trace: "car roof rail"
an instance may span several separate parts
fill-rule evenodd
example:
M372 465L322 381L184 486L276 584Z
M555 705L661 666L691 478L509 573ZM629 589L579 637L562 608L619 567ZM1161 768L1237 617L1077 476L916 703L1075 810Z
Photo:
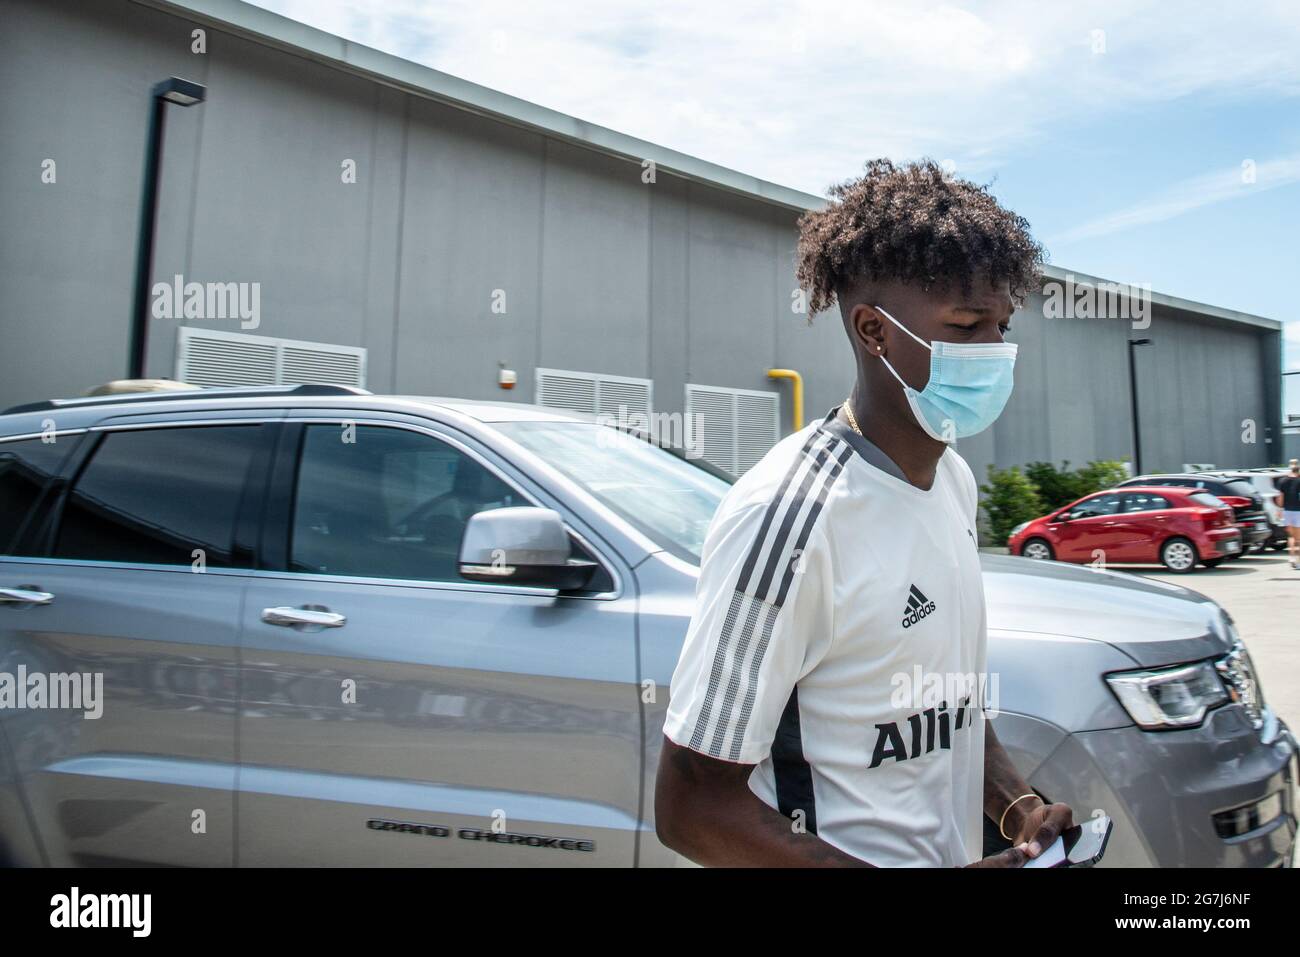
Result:
M296 385L264 386L208 387L194 391L174 391L146 392L46 400L14 406L3 411L0 415L74 408L152 402L205 400L209 399L296 396L312 397L316 396L373 395L370 391L355 386L313 383Z

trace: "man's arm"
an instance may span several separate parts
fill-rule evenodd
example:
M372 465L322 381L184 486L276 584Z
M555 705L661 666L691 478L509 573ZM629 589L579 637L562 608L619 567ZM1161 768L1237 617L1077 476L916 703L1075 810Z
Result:
M655 813L657 836L664 845L701 865L737 867L868 867L873 866L841 851L812 834L797 832L794 822L763 802L749 789L747 781L754 766L715 759L675 743L665 736L656 782Z
M866 866L863 862L795 826L795 822L764 802L748 788L748 780L755 766L768 755L796 682L821 658L830 643L833 571L823 530L813 526L801 551L765 557L762 547L769 533L768 503L760 502L735 510L720 509L709 531L698 584L696 607L671 684L671 698L665 718L655 797L656 830L662 844L705 866ZM754 650L752 660L727 648L749 640L742 635L745 621L765 620L768 632ZM715 742L725 737L731 742L726 752L702 753L683 745L695 734ZM723 695L718 687L746 676L752 684L747 696ZM779 604L772 603L781 582L787 590Z
M1018 772L996 735L991 722L985 725L984 794L984 813L996 824L1001 821L1004 834L1009 835L1014 845L1027 841L1027 857L1034 858L1053 843L1062 830L1073 826L1071 809L1065 804L1048 804L1038 797L1026 798L1009 807L1019 796L1035 793Z
M754 766L715 759L678 745L665 736L656 782L655 805L656 831L661 844L704 866L752 867L871 867L875 866L845 853L812 834L796 830L791 820L756 797L747 785ZM1027 860L1024 846L1015 846L967 866L983 868L1018 868Z

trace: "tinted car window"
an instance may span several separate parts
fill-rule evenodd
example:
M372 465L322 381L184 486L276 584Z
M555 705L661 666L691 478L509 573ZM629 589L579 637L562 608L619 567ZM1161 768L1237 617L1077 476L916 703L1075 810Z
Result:
M39 438L28 439L0 444L0 553L15 554L12 550L17 546L19 534L29 520L41 494L76 440L75 436L47 442Z
M1075 507L1075 513L1081 517L1116 514L1120 510L1121 498L1120 494L1107 494L1088 499Z
M460 545L468 519L478 511L531 504L480 463L444 442L409 430L376 426L358 426L353 433L334 425L312 425L305 428L296 491L289 566L295 571L348 576L462 582L457 566Z
M152 429L106 433L72 487L62 514L54 554L59 557L149 564L190 565L200 556L208 567L244 567L252 560L246 550L235 556L234 532L247 474L265 435L260 425Z
M685 448L673 450L621 432L607 425L581 422L513 422L496 424L498 429L583 486L591 494L670 553L698 565L709 523L734 479Z
M1200 505L1216 508L1225 508L1229 506L1216 496L1207 492L1197 492L1190 495L1190 499Z
M1171 508L1170 502L1165 497L1148 493L1133 493L1125 496L1125 512L1149 511Z
M1253 498L1257 493L1253 483L1240 479L1235 479L1224 483L1224 492L1218 494L1227 494L1250 498Z

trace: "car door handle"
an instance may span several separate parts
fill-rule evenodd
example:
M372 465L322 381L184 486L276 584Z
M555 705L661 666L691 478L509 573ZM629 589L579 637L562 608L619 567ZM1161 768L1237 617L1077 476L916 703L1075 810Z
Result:
M0 588L0 603L26 604L33 605L47 605L56 597L51 593L41 591L32 586L20 586L15 588Z
M261 617L263 621L272 625L287 627L299 627L336 628L343 627L347 621L346 616L333 612L326 608L316 606L299 608L287 606L264 608Z

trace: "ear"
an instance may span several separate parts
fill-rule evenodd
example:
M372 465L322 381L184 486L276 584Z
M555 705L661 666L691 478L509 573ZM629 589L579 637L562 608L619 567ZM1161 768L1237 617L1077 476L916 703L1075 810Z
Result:
M854 340L868 356L886 356L886 347L884 335L884 318L874 306L860 303L852 307L849 316L849 326Z

